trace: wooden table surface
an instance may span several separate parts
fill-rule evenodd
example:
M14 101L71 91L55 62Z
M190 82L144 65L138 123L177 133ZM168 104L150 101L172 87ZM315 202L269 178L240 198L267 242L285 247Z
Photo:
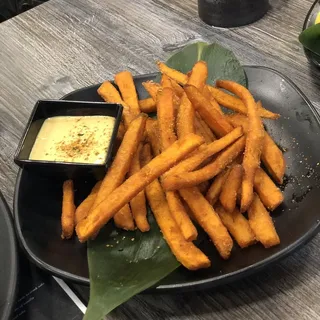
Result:
M36 8L1 24L0 29L0 187L11 207L17 168L12 161L14 152L35 101L40 98L59 98L70 91L111 78L115 72L126 69L137 75L156 71L154 61L158 59L164 60L175 50L195 41L216 41L233 50L243 64L268 66L276 69L289 77L297 84L320 111L320 71L311 68L298 41L298 36L309 8L312 4L310 0L271 0L271 9L263 19L246 27L230 29L211 28L198 19L196 0L139 0L134 1L118 0L52 0ZM288 258L265 271L241 281L209 291L176 295L142 295L131 300L109 315L107 319L188 319L192 320L209 319L320 319L319 293L320 289L320 235L317 235L310 243Z

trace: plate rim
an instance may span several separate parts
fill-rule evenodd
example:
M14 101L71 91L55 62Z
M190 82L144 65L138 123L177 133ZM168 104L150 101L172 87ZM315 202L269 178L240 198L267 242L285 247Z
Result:
M181 284L163 284L157 285L143 292L147 293L164 292L168 291L173 292L184 292L192 290L203 290L214 287L244 278L268 267L286 257L303 245L310 241L319 231L320 227L320 218L305 234L290 245L269 257L262 260L251 265L221 276L212 277L207 279L189 282ZM42 269L47 271L54 275L73 282L84 285L90 285L89 278L78 276L47 264L31 252L26 243L21 230L18 212L18 196L20 183L23 169L19 169L16 180L14 195L14 202L13 206L14 222L20 245L30 260ZM259 66L243 65L245 69L261 69L275 74L283 78L286 82L290 84L301 97L309 108L320 126L320 116L311 102L293 81L278 71L272 68L263 66ZM64 99L70 95L86 89L92 88L100 84L94 84L92 85L77 89L63 96L61 99ZM159 74L158 72L134 76L134 79L139 79L148 76L153 77Z
M13 216L9 207L3 195L0 190L0 209L3 210L3 215L5 223L9 237L10 250L12 255L11 278L9 284L9 292L6 301L7 301L6 305L3 309L3 313L0 316L0 320L5 320L9 319L12 314L15 303L15 299L17 295L18 273L18 267L19 263L18 254L18 250L14 225Z

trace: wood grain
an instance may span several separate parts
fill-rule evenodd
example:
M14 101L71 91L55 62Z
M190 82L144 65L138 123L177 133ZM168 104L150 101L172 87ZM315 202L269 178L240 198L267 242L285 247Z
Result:
M134 74L150 73L156 70L154 61L158 59L164 60L175 50L195 41L217 41L234 51L243 64L263 65L276 69L286 75L296 83L320 111L319 91L320 87L320 72L309 65L297 38L308 10L312 3L310 0L271 0L271 9L263 19L246 27L229 29L213 28L202 23L198 18L196 0L147 0L133 1L119 0L115 1L93 0L52 0L36 8L0 24L0 187L11 207L17 168L13 162L13 154L36 99L45 98L59 98L72 90L111 78L114 73L126 68ZM318 293L320 289L320 235L295 254L265 271L241 281L211 291L173 295L140 295L114 311L107 319L186 319L190 320L211 319L261 319L266 320L285 319L320 319L320 308Z

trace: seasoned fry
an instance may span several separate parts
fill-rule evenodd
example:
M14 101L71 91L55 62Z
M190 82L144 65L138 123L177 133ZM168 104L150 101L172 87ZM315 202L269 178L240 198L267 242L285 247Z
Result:
M128 204L125 204L114 216L114 221L116 226L121 229L134 231L135 227L134 222L131 210Z
M280 184L282 184L285 171L286 165L285 159L282 152L267 132L265 132L262 151L261 154L261 159L263 163L266 167L271 176ZM245 132L247 132L249 127L248 120L246 116L238 114L233 114L228 116L229 121L235 126L242 126Z
M204 138L206 143L208 144L212 142L211 138L207 133L205 129L203 127L200 118L196 116L195 118L194 116L194 125L196 134L197 134L203 137Z
M222 138L215 141L207 145L202 146L201 150L194 155L186 159L181 162L176 166L167 172L166 176L169 176L175 174L188 172L192 171L197 168L208 158L224 149L236 141L240 137L242 136L242 128L238 127L228 134ZM222 159L227 159L231 155L233 151L229 151ZM235 146L232 150L238 150ZM228 149L224 150L227 151Z
M159 69L162 74L166 74L169 77L173 79L178 82L178 83L183 85L187 84L188 78L188 76L178 71L167 66L163 63L159 61L157 63Z
M241 191L241 204L240 211L243 212L247 211L253 199L253 183L256 170L259 166L264 136L264 130L262 122L257 110L256 104L252 95L246 88L241 85L231 81L225 80L217 80L217 86L225 89L239 96L243 101L246 107L249 121L249 127L246 139L246 144L243 162L244 175L243 177Z
M213 96L208 88L208 85L206 85L203 89L202 93L208 101L210 101L211 104L214 109L219 113L223 115L224 115L222 110L221 109L221 108Z
M148 118L146 125L146 128L148 140L151 145L153 153L156 156L160 154L161 152L161 144L158 127L158 123L157 120L152 119Z
M221 191L220 197L219 197L221 205L223 206L225 210L229 212L233 212L235 210L238 191L241 186L243 173L243 169L241 165L236 165L231 168L231 169L226 179Z
M163 74L161 78L161 82L160 83L162 87L163 88L167 87L172 88L172 86L171 79L165 74Z
M208 125L215 135L221 137L233 130L233 126L227 121L226 115L221 114L216 110L212 106L211 104L196 87L189 85L185 85L184 89L189 99L194 107L196 111L198 111L203 120L205 120Z
M187 84L192 85L199 89L201 91L202 91L206 83L208 75L208 70L207 65L205 61L199 61L195 63L193 67L187 83Z
M193 107L191 103L187 97L185 93L182 96L180 105L178 109L177 120L177 133L179 138L183 137L188 134L193 133L195 132L194 123L195 112Z
M269 213L265 208L260 199L255 193L254 198L252 203L248 211L249 224L253 231L257 240L261 242L265 248L269 248L276 245L280 244L280 240L278 235L276 231L271 217Z
M153 98L152 97L140 100L139 101L139 107L141 111L142 112L147 113L156 112L156 104Z
M64 239L68 239L72 237L74 231L75 223L75 212L76 208L74 202L74 192L73 181L71 180L66 180L63 184L63 188L62 209L61 221L62 231L61 238Z
M140 108L138 102L138 98L135 86L132 75L129 71L123 71L121 72L116 74L114 78L115 82L119 89L123 100L128 105L130 110L132 114L137 115L140 113Z
M198 234L197 230L188 215L182 203L178 193L176 192L170 191L165 193L169 208L170 208L170 212L172 216L176 222L182 233L184 237L187 241L191 241L196 240Z
M198 118L199 122L200 122L203 129L204 130L206 131L206 134L209 139L209 136L212 143L214 141L217 140L216 136L215 136L210 128L207 124L201 117L197 112L196 115Z
M202 268L210 267L210 260L190 241L186 241L181 232L176 222L172 217L170 211L165 195L157 178L150 183L150 184L146 186L146 194L151 208L158 224L163 234L165 239L178 261L190 270L196 270ZM142 164L146 165L150 162L151 158L150 146L145 144L142 154Z
M101 203L91 211L89 215L78 224L76 229L79 240L83 242L87 240L98 232L113 216L120 209L141 191L149 184L163 174L178 162L204 143L202 138L194 134L190 134L184 138L178 140L162 153L156 157L134 175L130 177L111 193L106 195ZM100 190L102 190L102 185Z
M233 212L229 212L224 209L220 204L215 208L223 223L241 248L245 248L252 245L256 242L255 236L252 230L248 221L240 212L236 207Z
M132 120L134 119L135 115L130 112L130 108L128 106L122 99L118 91L109 81L104 81L98 89L97 91L100 96L107 102L114 103L118 103L122 105L123 107L123 111L122 116L126 127L128 127Z
M276 209L284 200L284 197L281 191L274 183L269 176L265 173L263 169L259 168L256 171L254 181L254 188L263 203L268 210L272 211Z
M162 149L163 150L167 149L177 138L175 132L175 115L173 101L173 91L171 88L165 87L162 91L158 96L157 103L157 109L158 123Z
M182 87L173 79L171 79L171 84L174 91L177 96L177 97L181 98L184 93L184 91Z
M223 186L228 175L230 171L231 170L227 169L219 173L215 178L212 184L207 192L205 197L206 197L207 200L213 207L215 204L218 200Z
M94 203L92 209L96 208L100 203L103 200L116 188L122 183L130 167L132 155L135 153L141 140L143 136L145 125L147 119L146 115L142 114L137 117L130 125L128 129L125 134L121 144L113 162L106 175L103 181Z
M142 232L145 232L150 230L150 226L147 219L147 213L146 200L144 191L141 191L139 194L130 201L130 205L132 212L133 217L138 229ZM137 151L133 157L131 165L129 172L129 176L133 175L141 169L140 159L140 155L142 150L142 145L141 142Z
M217 101L219 104L227 108L245 115L247 114L247 108L243 102L242 101L242 100L223 91L217 88L208 85L207 87L210 91L213 96ZM260 101L258 108L258 112L260 116L260 117L272 119L277 119L281 116L280 115L272 112L263 108Z
M218 174L232 162L243 150L245 146L245 137L242 137L222 152L209 164L198 170L192 172L188 172L168 174L166 176L162 181L162 185L165 190L170 191L177 190L182 188L186 188L198 185L202 182L210 179L214 177Z
M230 255L233 246L233 242L227 230L223 224L222 224L221 220L213 208L204 197L197 188L188 188L179 190L179 192L182 197L192 211L194 217L199 224L209 236L213 243L217 249L220 255L224 259L228 259Z
M161 85L152 81L147 81L142 83L143 86L155 102L157 101L157 95L159 90L163 90L162 89Z
M95 200L97 194L99 190L102 183L102 181L98 181L93 188L90 193L85 200L82 201L82 202L77 208L75 212L75 224L77 225L80 221L86 217L90 210Z

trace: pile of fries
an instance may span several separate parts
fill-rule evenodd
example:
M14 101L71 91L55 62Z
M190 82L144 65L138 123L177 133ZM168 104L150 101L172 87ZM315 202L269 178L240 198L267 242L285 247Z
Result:
M128 230L138 229L146 233L150 228L147 217L147 204L150 206L164 237L172 252L180 263L190 270L210 267L211 261L194 243L198 235L196 225L200 226L207 234L223 259L229 259L234 240L242 249L259 242L266 248L277 245L280 241L269 212L277 208L283 200L283 195L274 182L282 184L285 168L285 162L282 152L264 129L262 118L275 119L281 116L263 108L261 102L257 102L246 88L232 81L218 80L215 87L207 84L208 69L205 62L199 61L187 75L158 62L158 66L162 75L161 83L148 82L142 83L151 97L143 100L138 99L132 75L126 70L115 75L115 83L118 89L108 80L98 88L99 95L107 102L123 104L123 124L118 133L119 147L114 159L104 179L96 184L89 195L76 209L74 205L72 180L66 181L63 187L62 238L71 238L74 228L81 243L94 238L102 227L113 217L116 227ZM151 112L157 112L157 120L147 116ZM234 112L224 113L222 106Z

